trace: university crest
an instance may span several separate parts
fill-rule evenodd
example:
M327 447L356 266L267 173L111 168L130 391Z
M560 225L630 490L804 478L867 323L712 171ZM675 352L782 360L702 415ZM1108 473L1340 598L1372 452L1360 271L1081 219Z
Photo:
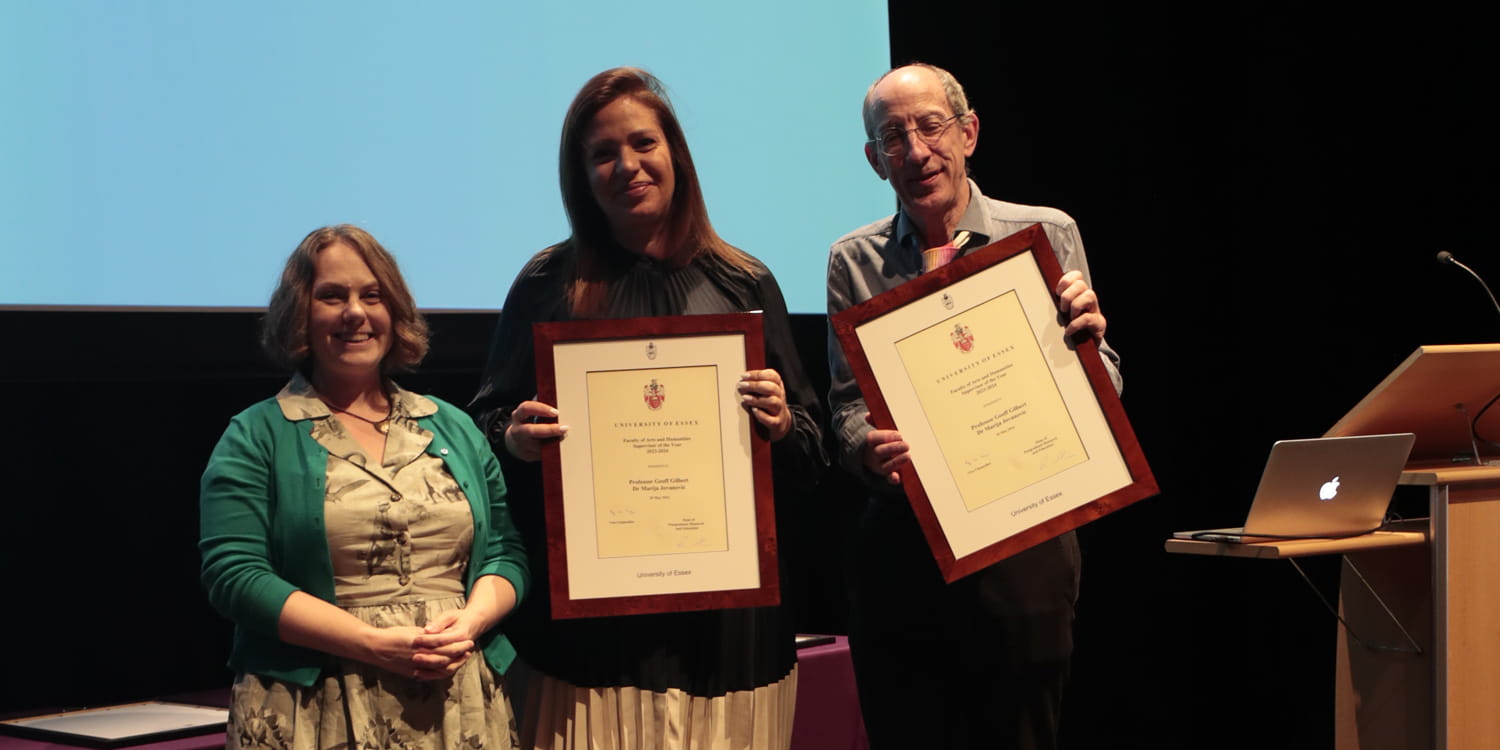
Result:
M969 328L960 323L958 323L950 334L954 347L963 352L967 353L972 350L974 338Z
M662 406L665 400L665 387L657 382L657 380L653 378L650 383L643 388L643 399L647 406L652 410L657 410Z

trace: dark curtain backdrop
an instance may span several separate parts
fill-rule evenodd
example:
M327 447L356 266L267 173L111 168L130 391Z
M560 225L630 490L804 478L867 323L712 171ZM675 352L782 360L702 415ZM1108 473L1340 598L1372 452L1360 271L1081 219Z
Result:
M1074 677L1064 712L1067 747L1331 747L1335 622L1287 564L1175 558L1162 553L1162 539L1174 530L1233 524L1241 520L1273 440L1318 436L1419 344L1500 341L1500 318L1476 283L1433 259L1447 249L1500 284L1490 225L1497 191L1493 107L1497 49L1469 7L1447 2L1386 8L1312 3L955 3L891 0L893 63L921 60L948 68L964 83L982 125L971 172L988 195L1063 208L1079 220L1113 344L1122 354L1127 408L1164 492L1083 530L1085 567ZM1337 561L1316 560L1312 577L1330 593L1337 587ZM1399 499L1397 508L1424 513L1421 496Z

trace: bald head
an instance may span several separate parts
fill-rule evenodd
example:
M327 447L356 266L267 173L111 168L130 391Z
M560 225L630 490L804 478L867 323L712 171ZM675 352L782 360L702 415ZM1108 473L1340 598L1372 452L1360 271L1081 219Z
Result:
M891 185L904 211L922 233L925 248L946 244L972 196L967 179L967 160L977 145L979 119L969 108L965 94L952 75L935 66L916 64L892 70L874 83L867 93L863 114L868 140L863 152L876 174Z
M940 90L953 115L966 115L971 113L965 92L954 76L943 68L925 63L913 63L895 68L885 73L868 87L862 110L863 121L867 138L874 139L876 126L873 103L877 95L877 91L887 79L898 78L909 84L934 85Z

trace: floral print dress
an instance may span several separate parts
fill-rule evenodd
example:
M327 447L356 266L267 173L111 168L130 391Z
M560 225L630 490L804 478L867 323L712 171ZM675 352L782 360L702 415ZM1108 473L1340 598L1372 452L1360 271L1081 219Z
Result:
M278 394L278 403L287 419L311 421L312 437L329 452L324 510L339 606L365 622L382 627L425 624L443 610L464 607L464 575L472 545L473 525L469 503L439 458L424 453L433 436L414 420L437 411L435 403L398 387L393 395L383 462L375 466L303 378L296 378ZM515 726L509 703L496 674L477 650L449 680L421 681L360 662L331 656L316 683L307 687L250 674L239 675L232 692L227 747L317 750L480 748L506 750L516 745Z

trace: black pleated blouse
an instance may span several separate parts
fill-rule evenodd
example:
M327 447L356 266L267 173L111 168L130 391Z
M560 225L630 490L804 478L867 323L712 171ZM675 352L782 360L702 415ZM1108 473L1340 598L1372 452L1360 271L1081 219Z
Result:
M579 687L634 687L659 692L676 687L692 695L712 697L771 684L786 676L795 661L792 618L782 607L739 609L551 621L548 587L549 576L540 464L515 460L502 445L495 445L509 490L509 507L528 549L534 588L503 626L525 661L538 670ZM778 519L789 515L781 510L818 481L828 462L821 441L819 403L796 353L783 296L772 274L757 262L755 272L747 274L705 253L681 268L619 250L624 261L616 268L601 319L763 311L767 366L781 373L794 419L793 432L773 445L772 457ZM531 323L572 319L565 294L571 275L571 249L564 244L540 252L525 265L509 292L493 337L481 386L470 408L485 431L519 402L535 398L536 389Z

